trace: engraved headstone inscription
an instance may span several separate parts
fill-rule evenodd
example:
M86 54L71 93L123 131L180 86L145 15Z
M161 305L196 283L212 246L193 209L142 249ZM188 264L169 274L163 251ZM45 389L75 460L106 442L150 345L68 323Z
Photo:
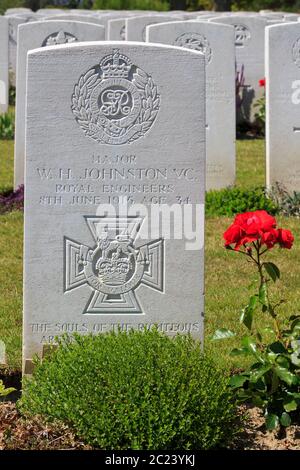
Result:
M266 166L267 184L270 188L277 182L284 186L288 191L300 191L300 163L299 159L300 137L300 25L295 22L271 26L266 29L266 153Z
M8 108L8 92L9 88L8 67L8 20L4 17L0 17L0 113L5 113Z
M235 184L235 130L236 126L235 111L235 63L234 28L231 26L206 22L188 21L178 21L147 26L147 40L152 43L168 44L183 47L202 52L205 56L206 68L206 189L218 189Z
M24 370L30 370L31 359L35 353L42 355L43 345L53 342L57 335L76 332L96 334L114 329L141 329L155 325L167 334L190 333L201 340L203 329L203 278L204 256L203 249L205 178L205 71L204 56L199 52L170 46L106 41L94 43L78 43L37 49L28 53L27 77L24 290Z
M254 106L255 102L263 96L264 90L259 85L259 80L265 76L264 63L264 48L265 28L268 22L261 15L253 16L241 14L237 15L224 16L216 18L211 18L207 21L228 24L234 26L235 30L236 61L237 72L241 86L237 118L239 122L253 122L255 119L255 114L257 110Z
M16 115L15 138L14 169L14 186L15 188L24 183L24 165L25 143L25 118L26 68L27 52L35 48L67 44L77 42L105 40L105 29L102 25L72 21L64 21L60 20L54 21L48 21L41 21L33 23L20 25L18 33L17 64L17 76Z

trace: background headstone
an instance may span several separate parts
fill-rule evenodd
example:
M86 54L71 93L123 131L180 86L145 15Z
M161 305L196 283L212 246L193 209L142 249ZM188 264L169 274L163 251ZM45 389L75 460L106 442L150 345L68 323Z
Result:
M4 17L0 17L0 113L4 113L8 110L9 90L8 67L8 20Z
M125 17L123 18L113 19L108 21L108 29L107 34L108 40L115 40L119 41L120 40L124 41L125 40L126 32L126 21Z
M161 23L170 21L174 21L177 19L181 19L178 14L174 15L169 14L169 15L165 14L148 15L126 18L125 39L127 41L137 41L142 42L146 41L146 27L152 24Z
M104 19L95 15L89 14L91 15L86 15L66 14L60 14L58 15L44 17L46 21L53 20L59 20L72 21L85 22L92 23L100 25L105 26L105 22Z
M8 29L9 29L8 33L9 67L9 80L11 85L14 86L16 85L16 66L17 44L18 26L22 24L35 21L34 15L8 16Z
M204 53L206 58L206 189L218 189L235 184L235 139L236 129L235 106L235 63L234 28L226 25L193 21L178 21L147 26L147 40L152 43L168 44L200 51ZM193 77L195 81L198 77Z
M237 71L239 74L243 70L245 81L241 91L242 100L242 104L238 111L238 122L253 122L255 119L254 115L256 111L254 107L255 102L264 95L264 89L259 86L259 80L265 77L264 64L264 46L265 28L267 24L267 20L258 15L254 16L248 15L232 15L214 18L210 18L209 21L233 25L236 33L236 61Z
M128 217L118 212L112 218L100 212L109 201L118 210L118 201L128 197L148 211L160 201L160 208L170 209L177 202L182 209L194 209L199 218L198 235L203 236L204 227L202 210L205 194L205 77L203 55L197 52L160 45L144 45L103 42L62 46L31 51L28 56L26 147L25 218L24 349L25 371L35 353L41 354L43 344L52 342L55 336L64 332L101 333L120 326L124 329L139 328L156 323L160 329L170 334L190 332L201 339L203 331L203 280L204 254L202 244L194 251L186 250L186 239L169 239L160 232L143 239L139 236L147 223L152 229L158 225L157 216L151 218L151 213ZM110 117L115 124L109 127Z
M68 43L90 41L105 40L105 28L102 26L84 22L52 20L28 24L24 24L19 27L18 42L17 82L16 107L15 145L14 164L14 186L15 188L24 183L24 166L25 144L25 105L26 83L26 67L27 51L41 47L60 45Z
M277 181L289 191L300 191L300 104L300 24L290 23L268 27L266 31L266 146L267 158L266 163L267 185L271 188Z

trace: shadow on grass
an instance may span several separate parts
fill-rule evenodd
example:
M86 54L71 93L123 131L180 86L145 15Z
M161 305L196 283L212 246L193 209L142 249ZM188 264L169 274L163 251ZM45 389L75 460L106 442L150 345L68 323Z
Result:
M0 193L0 214L1 214L12 211L13 210L23 210L24 204L24 185L20 185L15 191L11 189Z

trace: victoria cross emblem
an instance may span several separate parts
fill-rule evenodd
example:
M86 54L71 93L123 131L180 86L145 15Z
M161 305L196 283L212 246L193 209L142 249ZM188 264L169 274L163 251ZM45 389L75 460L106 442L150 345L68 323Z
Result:
M154 123L160 107L160 97L156 86L150 76L140 68L134 65L128 57L120 53L118 49L114 49L112 54L105 56L100 63L83 74L75 86L72 98L72 110L77 122L82 129L85 135L100 143L118 145L130 143L145 135Z
M143 313L134 291L142 284L163 293L164 285L164 239L159 239L136 247L136 239L143 221L143 217L110 217L86 216L85 219L95 242L92 247L77 242L65 236L64 243L64 261L65 265L64 274L64 292L68 292L86 284L92 289L92 293L83 313L88 314L116 314L120 313L139 314Z

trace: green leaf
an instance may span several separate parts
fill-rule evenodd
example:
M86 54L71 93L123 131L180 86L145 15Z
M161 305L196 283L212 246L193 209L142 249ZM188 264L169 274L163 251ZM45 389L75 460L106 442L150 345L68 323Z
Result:
M216 330L211 338L211 340L217 340L226 339L232 337L236 335L236 333L235 333L230 330L223 328L219 328L221 329Z
M0 396L2 397L6 396L16 390L16 389L11 387L9 388L2 388L1 386L0 392Z
M292 364L297 365L295 366L300 366L300 357L299 352L295 352L293 353L292 353L290 357Z
M290 368L290 362L287 357L286 357L282 355L277 355L276 358L276 364L283 368L288 369Z
M291 325L291 329L292 331L297 330L299 330L300 328L300 318L295 318L297 319L294 319Z
M277 415L273 414L271 414L267 413L265 417L266 426L268 430L272 430L276 429L276 428L279 424L279 419Z
M257 303L257 296L255 295L250 297L249 304L243 309L241 313L240 322L244 324L250 331L252 327L253 317L253 316Z
M286 427L290 426L291 422L291 419L289 414L285 412L283 412L280 419L280 423L285 427Z
M264 361L263 359L257 351L257 346L255 341L252 337L248 336L244 336L241 341L243 347L252 354L259 360L259 362L263 363Z
M300 344L299 340L292 340L291 343L292 348L295 352L296 351L300 350Z
M260 287L259 290L259 301L264 307L268 307L267 289L267 285L265 281Z
M266 271L273 281L274 282L276 282L277 279L280 279L280 271L279 269L274 263L270 262L264 262L263 265Z
M233 356L246 355L250 354L248 349L244 348L233 348L235 349L231 350L230 355Z
M287 369L283 367L277 366L275 367L275 371L277 375L279 378L290 386L298 383L298 379L297 376L292 373Z
M300 315L293 315L289 317L289 320L292 321L296 319L300 319Z
M238 389L236 393L237 393L237 397L238 401L242 402L248 400L252 398L252 392L241 388L239 389Z
M251 383L255 383L269 371L272 367L271 365L263 365L256 369L252 371L251 371L249 380L250 380Z
M230 378L229 385L233 388L238 388L242 387L244 383L248 380L248 377L243 375L235 375Z
M298 406L298 404L296 400L292 397L287 397L284 401L284 406L283 404L285 411L287 411L288 412L297 410Z
M287 352L285 347L284 346L280 341L278 341L271 343L269 346L270 351L271 351L276 354L283 354Z

